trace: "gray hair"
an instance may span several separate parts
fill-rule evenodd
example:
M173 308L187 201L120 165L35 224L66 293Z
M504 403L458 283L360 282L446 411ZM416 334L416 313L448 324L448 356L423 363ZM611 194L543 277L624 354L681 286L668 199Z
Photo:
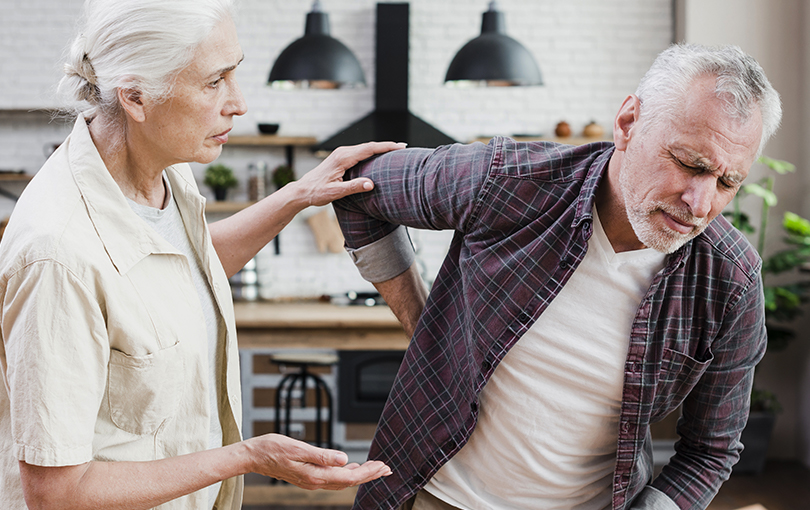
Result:
M662 52L642 79L636 92L641 104L641 117L656 119L670 115L680 106L690 87L696 78L707 75L716 77L716 96L725 101L725 111L733 118L746 121L758 105L762 119L762 135L758 151L759 156L767 142L779 126L782 114L781 102L778 94L771 85L760 65L737 46L708 47L692 44L675 44Z
M101 114L115 120L122 112L116 93L119 88L132 88L145 97L161 101L169 96L177 74L190 64L197 46L209 35L217 24L233 14L233 0L85 0L82 28L70 46L64 67L66 73L59 83L58 92L66 99L70 109L89 117Z

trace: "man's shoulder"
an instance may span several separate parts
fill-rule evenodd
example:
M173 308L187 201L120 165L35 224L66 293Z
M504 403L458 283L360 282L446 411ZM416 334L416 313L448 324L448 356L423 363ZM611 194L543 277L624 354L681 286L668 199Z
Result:
M492 139L491 144L495 153L495 161L501 172L518 177L558 181L571 181L585 179L594 162L604 158L606 162L615 147L609 142L597 142L580 145L570 145L549 141L520 141L500 136Z
M711 222L702 235L698 236L695 240L695 247L705 246L708 251L704 254L715 261L723 262L735 266L750 279L756 279L761 269L762 262L759 254L744 234L732 225L723 215L719 215Z

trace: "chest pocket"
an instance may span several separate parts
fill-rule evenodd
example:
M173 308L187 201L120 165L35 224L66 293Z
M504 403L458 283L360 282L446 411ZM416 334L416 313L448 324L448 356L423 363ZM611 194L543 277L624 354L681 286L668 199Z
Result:
M108 374L108 395L112 422L118 427L125 431L138 435L151 434L166 420L177 412L184 386L184 369L181 344L178 342L173 345L150 354L141 356L129 355L115 349L111 350Z
M663 353L663 357L654 402L652 419L662 418L678 407L697 383L712 361L712 357L705 361L700 361L686 354L666 348Z

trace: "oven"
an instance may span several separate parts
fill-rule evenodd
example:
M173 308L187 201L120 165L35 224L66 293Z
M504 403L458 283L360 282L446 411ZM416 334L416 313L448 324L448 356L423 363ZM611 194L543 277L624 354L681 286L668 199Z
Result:
M405 351L382 350L384 351L338 351L338 399L338 420L347 423L377 423L379 419L404 356Z

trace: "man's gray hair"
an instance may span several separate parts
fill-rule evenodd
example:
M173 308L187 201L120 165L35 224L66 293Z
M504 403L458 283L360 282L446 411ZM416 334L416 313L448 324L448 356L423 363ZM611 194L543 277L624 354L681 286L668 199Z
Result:
M641 103L641 117L653 119L670 116L679 107L696 78L707 75L716 77L716 96L726 102L726 111L729 115L745 122L758 106L762 116L762 136L758 152L759 156L767 142L777 129L781 121L782 111L779 95L773 88L760 65L737 46L708 47L694 44L674 44L660 54L639 84L636 93Z

